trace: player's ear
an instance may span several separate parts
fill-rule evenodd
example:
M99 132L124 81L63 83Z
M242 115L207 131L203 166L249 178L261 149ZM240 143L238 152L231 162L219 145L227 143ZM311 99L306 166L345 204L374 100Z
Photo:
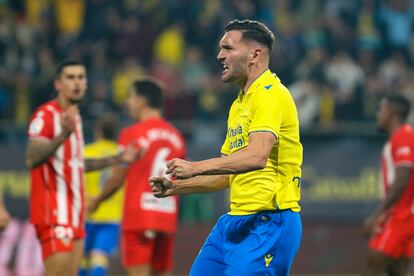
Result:
M59 91L61 87L61 83L59 78L56 78L54 81L54 87L56 91Z
M257 62L263 53L263 50L260 48L253 48L251 49L250 58L252 63L253 63Z

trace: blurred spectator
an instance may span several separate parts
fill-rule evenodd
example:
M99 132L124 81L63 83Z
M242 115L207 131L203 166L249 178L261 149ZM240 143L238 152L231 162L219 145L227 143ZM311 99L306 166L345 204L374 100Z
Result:
M335 109L335 117L340 120L355 120L361 119L360 105L358 93L364 79L364 74L361 67L356 63L352 59L346 51L338 51L329 62L326 67L325 73L327 81L334 87Z
M380 35L378 29L376 28L375 15L375 5L374 0L366 0L362 2L362 6L357 17L357 30L358 42L360 46L367 47L376 48L380 47Z
M100 118L102 114L115 111L116 109L110 100L110 90L108 89L108 85L105 80L101 79L102 80L97 80L89 90L89 102L86 109L84 113L85 114L85 118L90 119L96 120Z
M170 27L164 30L158 37L155 42L154 47L154 55L155 59L165 62L172 66L177 67L181 65L183 61L185 47L184 34L184 27L181 22L176 22Z
M124 104L129 92L128 90L132 82L136 79L143 75L143 69L136 61L134 57L127 57L120 66L114 73L112 81L113 93L113 100L116 105L120 107Z
M24 0L25 11L26 15L26 20L28 24L30 26L35 28L39 26L41 19L42 16L45 11L48 7L48 2L51 2L48 0Z
M64 34L72 35L76 35L80 32L83 25L84 18L85 12L85 0L54 0L56 19L57 25L60 31Z
M151 0L147 1L73 0L21 0L16 1L5 1L0 7L0 116L21 123L26 119L28 106L36 106L50 98L53 92L53 72L56 59L72 57L84 60L89 70L90 101L96 101L96 111L102 108L102 103L117 106L124 102L130 82L141 75L150 74L159 77L167 84L165 101L167 117L179 119L203 118L214 119L221 115L221 108L232 97L223 86L209 83L210 75L219 73L216 58L219 35L228 20L250 18L266 21L276 34L276 41L270 65L287 84L314 83L315 71L326 72L319 93L319 120L310 120L317 124L340 120L374 119L378 99L388 91L407 93L412 87L410 78L413 74L412 58L414 53L411 43L414 9L412 2L403 0L325 1L260 0L256 1L187 1ZM105 93L91 92L104 86L111 88Z
M408 50L409 45L411 41L412 28L414 21L414 9L412 5L409 1L403 0L388 0L381 3L378 16L379 23L381 24L384 35L384 42L386 42L386 46L390 47L392 49L401 49L405 51Z
M379 81L381 82L382 88L388 93L393 93L399 91L403 85L408 79L409 70L408 66L407 61L402 51L396 51L398 50L392 52L391 57L386 60L380 65L379 70Z
M193 46L188 48L185 54L185 60L184 60L181 72L182 78L184 83L185 89L191 91L191 93L199 93L201 89L201 84L203 79L206 75L208 73L208 69L206 65L202 59L202 54L200 50L197 46Z
M307 129L311 127L315 122L319 116L320 104L320 95L321 87L316 79L308 78L303 78L305 79L300 79L289 86L289 90L296 104L299 120L301 127Z

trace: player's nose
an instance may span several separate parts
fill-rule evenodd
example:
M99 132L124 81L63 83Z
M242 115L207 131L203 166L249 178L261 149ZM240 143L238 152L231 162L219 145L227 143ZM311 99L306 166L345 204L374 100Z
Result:
M222 51L219 51L218 55L217 53L217 60L221 62L225 60L224 53L223 55Z

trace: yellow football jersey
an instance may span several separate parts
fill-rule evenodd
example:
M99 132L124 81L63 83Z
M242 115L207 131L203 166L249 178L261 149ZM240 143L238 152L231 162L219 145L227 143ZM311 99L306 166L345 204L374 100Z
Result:
M99 223L119 223L121 216L123 199L121 189L110 198L100 204L98 210L91 216L86 219L90 222ZM109 140L104 140L102 139L85 146L84 154L85 158L90 158L97 159L102 158L116 154L118 151L118 144ZM91 196L96 197L100 192L102 187L110 175L111 171L110 167L104 169L86 173L85 180L85 189L86 197Z
M273 147L264 169L241 174L230 175L230 215L242 215L249 214L264 210L287 209L298 212L300 208L299 204L300 196L301 168L303 149L300 141L298 116L295 104L287 88L281 83L279 78L268 69L254 81L245 94L240 91L238 97L233 103L229 112L227 135L221 150L222 154L229 155L247 146L249 142L248 135L253 132L271 132L278 138Z

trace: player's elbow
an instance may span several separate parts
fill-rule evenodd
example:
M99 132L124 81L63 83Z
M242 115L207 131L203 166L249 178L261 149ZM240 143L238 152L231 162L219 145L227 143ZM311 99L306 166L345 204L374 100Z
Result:
M253 164L252 164L255 170L260 170L265 168L267 163L268 157L267 155L263 153L257 152L254 157L253 159L252 157Z

